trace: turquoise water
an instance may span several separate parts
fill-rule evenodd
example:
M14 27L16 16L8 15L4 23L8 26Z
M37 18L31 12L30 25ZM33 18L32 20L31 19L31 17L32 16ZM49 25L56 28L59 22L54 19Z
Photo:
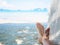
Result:
M29 23L31 24L27 23L16 24L12 23L14 24L10 23L8 24L0 24L0 43L4 44L5 45L39 45L38 40L37 42L38 36L37 29L35 24L33 24ZM46 27L48 25L44 24L42 24Z

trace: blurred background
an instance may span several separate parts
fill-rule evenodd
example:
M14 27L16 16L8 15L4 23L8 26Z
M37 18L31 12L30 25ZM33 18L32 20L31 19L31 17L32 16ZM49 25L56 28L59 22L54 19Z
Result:
M41 23L46 29L48 22L50 8L51 0L0 0L0 45L39 45L39 44L37 40L38 36L37 27L36 29L36 24L37 22Z

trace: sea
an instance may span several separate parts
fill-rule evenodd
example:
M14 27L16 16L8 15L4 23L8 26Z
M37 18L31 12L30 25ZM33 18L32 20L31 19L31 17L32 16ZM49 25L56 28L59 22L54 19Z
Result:
M38 35L37 28L35 23L3 23L5 24L0 24L0 45L40 45L38 41ZM44 22L43 25L46 29L47 26L46 22L45 24Z

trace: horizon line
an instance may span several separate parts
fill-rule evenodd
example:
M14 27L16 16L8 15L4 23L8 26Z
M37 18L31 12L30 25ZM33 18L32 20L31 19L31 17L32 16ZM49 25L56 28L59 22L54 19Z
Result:
M20 10L16 9L18 10L8 9L0 9L0 12L48 12L48 9L46 8L40 9L42 8L36 8L36 9L24 10Z

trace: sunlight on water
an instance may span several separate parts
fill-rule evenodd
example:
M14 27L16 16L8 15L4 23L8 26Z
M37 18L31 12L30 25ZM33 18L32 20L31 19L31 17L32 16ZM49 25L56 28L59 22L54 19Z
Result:
M18 45L21 44L22 44L23 40L17 39L16 38L16 42Z
M37 40L38 38L38 34L35 24L0 24L0 42L3 42L1 43L0 44L1 45L39 45ZM46 25L45 24L45 26L46 26Z
M28 33L28 30L23 30L23 33Z

